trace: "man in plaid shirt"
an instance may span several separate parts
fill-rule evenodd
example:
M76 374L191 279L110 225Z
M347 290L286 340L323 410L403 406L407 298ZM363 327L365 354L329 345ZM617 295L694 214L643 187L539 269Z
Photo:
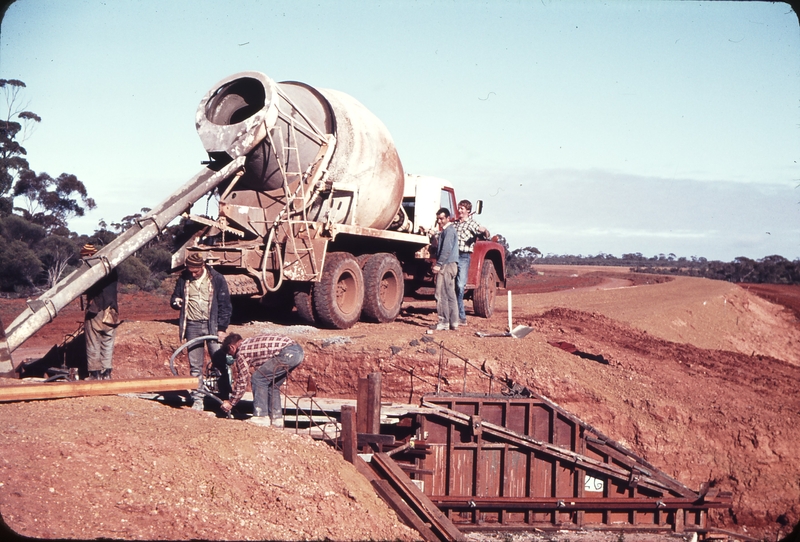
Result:
M303 362L304 354L302 347L289 337L278 334L267 334L245 339L235 333L230 333L223 342L222 349L234 358L234 372L235 376L232 393L229 400L224 401L221 408L227 413L240 401L246 389L248 377L252 374L251 381L253 396L253 417L249 420L259 425L283 427L283 415L279 389L291 371Z
M467 323L463 299L471 257L478 235L482 235L486 238L490 237L489 230L479 224L471 217L472 203L467 200L461 200L458 204L458 220L454 223L457 229L459 254L458 263L458 272L456 278L456 294L458 309L459 325L466 325Z

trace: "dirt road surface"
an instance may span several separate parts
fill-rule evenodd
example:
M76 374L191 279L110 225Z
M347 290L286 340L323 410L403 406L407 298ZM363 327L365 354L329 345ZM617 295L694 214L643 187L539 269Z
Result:
M788 533L800 518L800 321L800 287L746 287L712 280L632 274L623 269L539 266L537 272L511 280L513 322L534 328L525 339L477 337L476 332L507 332L508 316L505 292L498 296L495 315L486 321L468 314L469 324L457 331L425 333L435 319L433 301L407 302L397 322L383 325L360 323L348 330L316 330L290 317L261 314L258 322L240 312L231 330L246 336L275 330L292 335L305 348L307 358L289 382L289 393L300 393L312 375L322 397L355 397L357 378L382 371L383 399L416 403L422 394L433 392L440 358L438 343L459 356L446 354L446 392L462 392L463 357L495 374L492 391L497 392L500 378L508 378L546 396L694 490L705 481L734 494L733 509L711 512L713 526L772 541ZM51 538L188 539L236 540L253 539L411 540L416 537L338 454L304 436L130 397L112 396L0 404L0 514L10 529L26 536ZM175 317L165 297L141 293L121 295L122 324L118 332L114 365L115 378L169 376L168 357L179 346ZM13 354L19 359L38 357L78 328L82 314L76 301ZM1 300L0 319L8 323L24 308L24 300ZM474 374L467 379L467 391L487 393L491 382ZM578 357L550 343L567 342L595 358ZM177 367L186 375L184 360Z

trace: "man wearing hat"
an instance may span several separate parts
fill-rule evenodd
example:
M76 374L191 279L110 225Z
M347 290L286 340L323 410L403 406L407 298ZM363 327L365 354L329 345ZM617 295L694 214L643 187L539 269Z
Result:
M179 277L171 298L172 309L180 310L179 327L180 341L186 341L207 335L217 335L219 342L205 341L211 358L219 349L230 321L232 308L229 291L225 277L206 265L202 255L193 251L186 259L186 269ZM188 348L188 353L191 377L203 375L204 361L203 343ZM193 394L193 409L203 410L203 394Z
M105 277L86 290L86 308L84 326L86 345L88 380L101 380L111 379L113 353L116 327L119 323L117 293L118 275L116 269L112 269ZM85 244L79 253L83 259L91 258L97 252L97 248L90 244Z

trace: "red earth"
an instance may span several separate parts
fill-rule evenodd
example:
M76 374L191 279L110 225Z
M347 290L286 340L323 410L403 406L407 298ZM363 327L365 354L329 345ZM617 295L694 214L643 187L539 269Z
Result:
M548 397L692 489L706 481L735 495L732 509L712 513L713 526L772 541L788 533L800 518L800 448L795 430L800 420L800 324L798 318L799 286L739 285L704 279L643 275L612 268L538 266L535 272L511 279L513 325L529 325L534 331L523 339L478 337L475 332L505 332L509 326L508 297L502 291L491 319L470 318L466 327L433 335L451 351ZM0 404L3 458L0 462L0 512L6 524L16 533L43 538L202 539L417 539L338 454L306 437L130 397L109 396ZM440 351L421 340L435 317L432 301L409 301L394 324L359 323L349 330L316 330L290 317L237 312L238 320L229 330L248 336L275 329L294 336L306 351L306 359L288 384L288 393L301 393L308 376L313 376L322 397L354 397L358 378L381 370L384 400L417 403L421 394L434 392ZM167 296L139 292L120 295L123 322L116 338L114 377L133 378L170 375L168 358L179 345L174 312L168 307ZM13 353L15 360L38 357L78 329L82 316L76 301ZM447 363L448 392L461 393L463 362L453 356ZM24 308L24 300L0 300L0 317L6 325ZM603 357L607 364L576 356L552 344L568 342L581 351ZM487 382L476 375L467 378L467 391L488 393ZM422 378L411 385L410 372Z

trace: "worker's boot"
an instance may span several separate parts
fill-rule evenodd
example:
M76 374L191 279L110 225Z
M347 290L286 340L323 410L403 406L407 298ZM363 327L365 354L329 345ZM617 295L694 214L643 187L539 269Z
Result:
M101 378L101 372L99 371L89 371L89 373L85 380L89 381L100 380Z
M272 427L283 428L284 426L284 421L283 417L279 418L272 418L271 423Z
M104 370L100 374L100 379L103 380L111 380L112 378L112 370L113 369L109 368Z

